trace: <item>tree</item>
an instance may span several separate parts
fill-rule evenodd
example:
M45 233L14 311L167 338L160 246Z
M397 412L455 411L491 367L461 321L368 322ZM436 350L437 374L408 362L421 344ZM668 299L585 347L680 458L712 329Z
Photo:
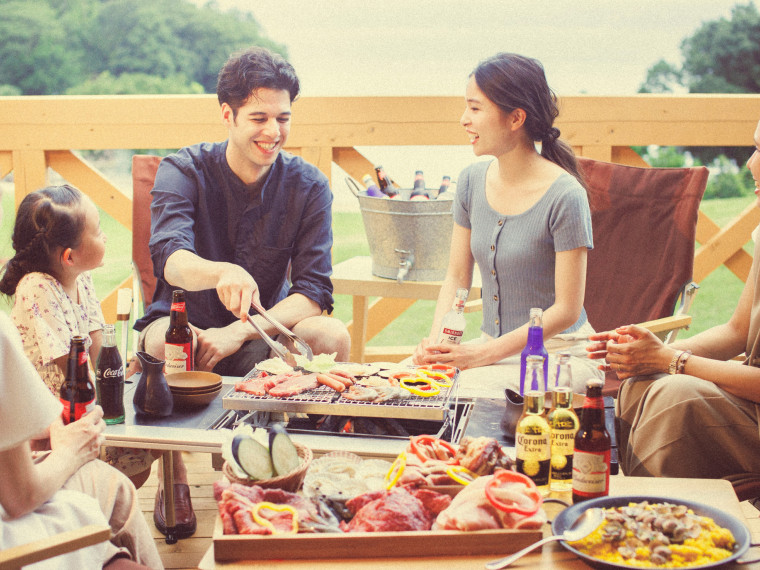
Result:
M692 36L683 40L681 47L683 62L680 68L661 60L648 70L646 81L638 91L646 93L659 93L675 91L679 86L691 93L760 93L760 14L753 2L733 7L730 19L722 18L716 21L705 22ZM723 154L740 162L749 154L747 148L727 147L704 147L690 150L705 163L710 163L718 155Z
M203 86L195 82L190 82L184 74L176 74L166 77L162 77L141 73L123 73L116 78L108 71L104 71L95 78L84 82L67 90L66 94L91 95L120 95L143 94L204 94Z
M0 84L16 86L24 95L33 95L59 93L82 78L82 72L77 59L70 57L68 52L67 31L54 10L45 1L26 2L22 0L11 0L0 4Z

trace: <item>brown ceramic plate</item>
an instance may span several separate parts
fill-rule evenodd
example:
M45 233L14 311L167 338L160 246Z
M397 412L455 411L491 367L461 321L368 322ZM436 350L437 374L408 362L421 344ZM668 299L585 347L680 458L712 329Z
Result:
M190 389L203 389L217 386L221 387L222 379L220 375L211 372L199 371L192 371L188 372L181 372L165 375L169 388Z

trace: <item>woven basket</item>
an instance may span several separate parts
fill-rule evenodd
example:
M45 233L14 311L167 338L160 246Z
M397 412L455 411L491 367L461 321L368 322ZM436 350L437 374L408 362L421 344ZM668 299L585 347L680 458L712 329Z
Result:
M298 455L301 459L300 466L288 474L268 479L253 480L248 478L243 479L236 476L226 461L221 469L230 482L243 484L249 486L257 485L263 488L273 488L282 489L291 492L297 492L303 483L306 474L313 458L313 454L311 449L299 443L294 442Z

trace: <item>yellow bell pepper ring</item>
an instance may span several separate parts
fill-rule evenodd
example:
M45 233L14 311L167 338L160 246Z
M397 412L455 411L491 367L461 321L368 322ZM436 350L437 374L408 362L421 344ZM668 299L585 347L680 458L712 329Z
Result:
M453 385L453 380L447 375L441 372L436 371L423 368L419 368L417 372L419 377L424 378L432 379L441 387L449 387Z
M405 379L400 382L400 387L404 388L413 394L423 397L430 397L438 395L440 392L441 387L433 380L429 378L417 377L418 378ZM422 384L422 387L415 386L414 384Z
M475 479L479 476L464 466L458 465L452 465L446 468L446 472L449 476L452 479L458 483L465 486L471 483Z
M406 467L406 452L401 452L391 466L388 472L385 476L384 480L386 483L386 490L389 491L394 488L400 479Z
M297 534L299 528L298 517L298 513L296 509L290 505L284 504L276 504L269 502L262 502L254 505L251 509L252 519L258 524L268 529L273 534ZM291 530L287 532L279 531L270 520L263 517L259 512L264 509L268 509L275 512L285 512L291 514Z

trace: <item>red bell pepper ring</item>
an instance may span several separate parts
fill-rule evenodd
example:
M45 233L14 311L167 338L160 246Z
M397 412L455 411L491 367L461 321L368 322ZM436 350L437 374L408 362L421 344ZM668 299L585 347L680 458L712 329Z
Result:
M418 367L417 370L426 370L430 371L443 373L451 379L453 379L456 374L457 368L449 365L439 363L437 364L423 365Z
M430 459L437 460L443 460L453 464L459 463L456 458L457 452L455 448L447 442L430 435L420 435L410 438L410 449L423 463Z
M486 497L492 506L501 511L509 513L516 513L528 517L534 515L541 507L543 503L543 497L536 487L534 482L528 477L523 474L510 470L498 469L485 486L485 493ZM511 500L506 500L502 497L497 496L500 488L509 485L521 485L525 488L519 491L527 500L523 502Z

